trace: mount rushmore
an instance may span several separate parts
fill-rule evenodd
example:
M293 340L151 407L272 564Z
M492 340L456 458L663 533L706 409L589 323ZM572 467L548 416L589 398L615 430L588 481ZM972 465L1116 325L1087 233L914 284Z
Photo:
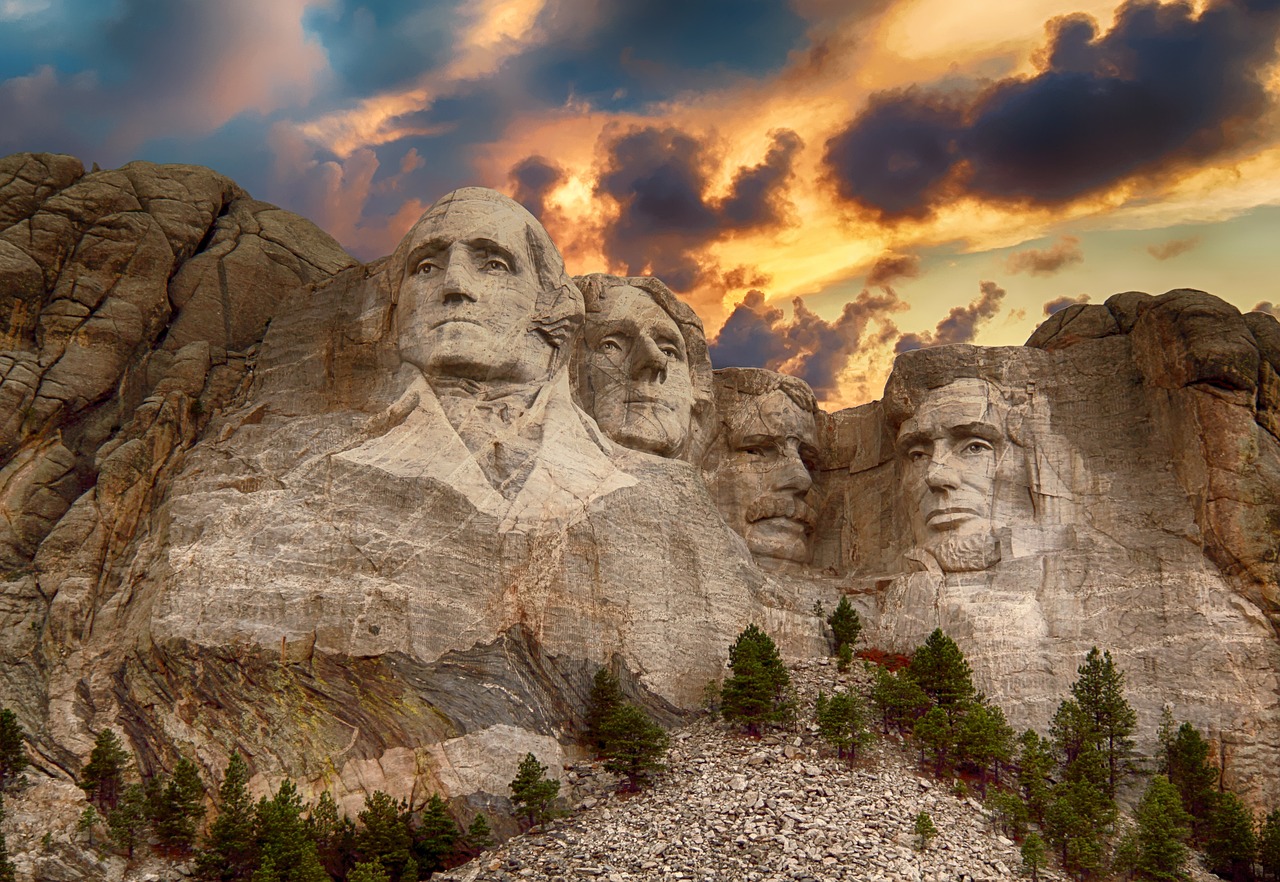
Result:
M756 368L713 368L700 318L657 278L569 274L546 230L523 207L493 190L461 188L434 203L388 258L360 264L311 223L253 198L209 169L141 163L90 173L69 156L20 154L0 160L0 275L6 334L0 361L1 701L19 714L45 773L75 775L101 728L117 728L151 771L191 755L214 780L234 750L245 754L260 784L290 776L310 792L328 789L350 807L375 788L418 804L437 791L481 809L503 803L516 763L530 750L547 762L568 759L594 672L611 667L628 695L669 724L698 706L706 683L722 677L726 647L748 623L758 623L792 656L827 652L815 605L848 596L864 618L866 644L907 652L940 626L966 651L979 685L1020 726L1044 727L1091 645L1109 649L1123 668L1142 732L1152 733L1165 703L1213 739L1229 785L1260 806L1280 799L1280 697L1280 323L1198 291L1130 292L1056 312L1022 347L945 346L900 354L880 401L827 414L803 380Z

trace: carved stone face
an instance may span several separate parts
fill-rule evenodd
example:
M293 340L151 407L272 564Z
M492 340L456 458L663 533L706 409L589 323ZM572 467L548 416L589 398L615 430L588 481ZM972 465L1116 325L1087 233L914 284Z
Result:
M585 331L587 353L584 397L602 430L616 443L662 456L673 456L687 440L694 399L690 368L682 334L677 324L649 294L633 286L614 286L601 293L601 312L589 318Z
M401 356L431 377L449 377L487 381L529 382L546 378L553 353L546 340L531 330L530 320L540 291L539 279L526 242L525 219L501 204L479 200L451 200L434 209L411 230L397 310L397 340Z
M709 488L727 524L744 538L752 554L758 558L805 563L811 559L810 543L816 515L807 498L813 483L811 474L817 455L817 435L814 416L796 404L785 392L779 389L757 397L741 397L734 412L721 416L725 424L722 450L707 477Z
M944 570L982 568L960 564L949 565L947 559L966 550L979 553L991 536L998 470L1008 441L1004 424L1005 407L998 392L982 379L961 379L929 393L899 431L897 443L903 467L903 488L917 546L936 554Z

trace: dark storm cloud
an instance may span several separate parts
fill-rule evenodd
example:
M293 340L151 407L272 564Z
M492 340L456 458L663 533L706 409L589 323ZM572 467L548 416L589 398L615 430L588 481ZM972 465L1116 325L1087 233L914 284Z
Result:
M1158 260L1163 261L1177 257L1194 249L1201 241L1199 235L1190 237L1174 239L1169 241L1148 246L1146 250L1150 255Z
M972 342L975 338L980 325L996 316L1007 292L993 281L981 281L979 297L965 306L953 307L947 317L940 321L933 332L911 333L903 335L895 345L895 353L934 346Z
M1033 275L1052 275L1068 265L1083 262L1084 257L1078 237L1063 235L1057 243L1046 249L1028 249L1011 254L1006 263L1009 273L1027 273Z
M1082 294L1074 297L1065 295L1046 302L1043 306L1044 315L1051 316L1060 311L1070 306L1087 303L1091 300L1089 294Z
M706 196L713 167L708 144L678 129L649 127L629 131L602 145L603 166L594 190L617 204L618 214L605 226L603 246L607 256L626 265L630 274L648 270L677 290L689 290L704 272L696 255L699 249L726 234L783 222L787 206L783 192L802 142L794 133L784 129L772 133L772 145L759 165L741 168L734 174L729 194L716 201Z
M535 217L541 219L545 209L545 200L550 190L564 180L565 172L560 166L541 156L534 155L523 159L511 169L509 176L514 187L513 198L520 203Z
M1216 0L1198 16L1188 3L1161 4L1132 0L1119 8L1112 30L1100 35L1095 21L1079 14L1054 21L1042 69L1034 77L1000 80L969 99L934 91L908 90L875 96L861 115L827 142L824 160L840 196L886 218L920 217L949 195L966 193L993 200L1050 204L1065 202L1132 177L1157 174L1220 155L1242 145L1271 104L1261 76L1275 59L1280 7L1274 0Z
M892 329L888 316L907 307L891 286L892 281L920 276L919 259L909 255L886 255L876 262L868 276L867 285L856 298L844 304L840 315L830 322L808 308L802 298L794 298L792 318L787 321L782 310L767 303L761 290L751 290L735 307L709 348L715 367L764 367L775 370L784 370L807 381L820 398L829 398L837 392L841 373L865 343L868 327L873 321Z
M304 17L304 25L323 45L340 89L345 93L359 96L404 85L445 62L453 48L454 29L467 10L462 2L424 4L416 0L384 0L372 4L355 0L339 0L310 9Z

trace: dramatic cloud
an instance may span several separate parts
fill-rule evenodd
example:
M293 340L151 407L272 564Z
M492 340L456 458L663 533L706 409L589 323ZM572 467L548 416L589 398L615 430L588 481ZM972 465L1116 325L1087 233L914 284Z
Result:
M841 197L887 219L926 216L942 200L962 193L1003 202L1063 203L1136 177L1157 175L1228 153L1247 142L1272 104L1262 75L1275 60L1280 8L1273 0L1213 0L1198 16L1190 3L1160 4L1131 0L1118 9L1112 29L1101 35L1093 18L1078 14L1054 20L1038 74L998 81L971 97L917 89L878 94L859 116L827 142L824 161Z
M1251 311L1268 314L1280 320L1280 308L1269 301L1263 301L1256 304Z
M1091 300L1088 294L1082 294L1074 297L1065 295L1046 302L1043 307L1044 316L1050 316L1070 306L1087 303Z
M703 272L697 252L709 243L732 233L783 223L786 211L785 186L802 143L795 133L785 129L771 133L772 142L763 162L736 170L728 194L718 200L707 197L711 176L717 170L709 146L703 141L675 128L648 127L631 130L603 145L604 161L595 189L597 195L609 198L617 207L617 216L605 225L603 243L605 255L626 266L629 273L650 272L678 291L693 287Z
M1068 265L1083 262L1084 256L1079 244L1079 238L1072 236L1062 236L1058 243L1047 249L1029 249L1012 254L1007 261L1006 266L1010 273L1028 273L1032 275L1052 275Z
M911 279L918 278L921 273L919 257L914 255L901 255L887 254L878 259L867 276L866 287L887 287L903 279Z
M896 344L895 351L899 353L911 350L949 344L970 343L975 339L980 324L996 316L1007 293L993 281L981 281L979 297L965 306L952 308L948 316L940 321L933 332L911 333L903 335Z
M1201 241L1199 236L1192 236L1187 238L1175 239L1162 243L1154 244L1147 247L1146 251L1159 261L1168 260L1179 256L1197 247Z
M530 156L515 165L510 172L510 179L514 189L513 198L524 206L536 217L541 219L545 212L545 201L550 191L564 180L565 172L560 166L541 156Z
M853 300L845 304L835 321L826 321L804 305L802 298L793 299L793 318L786 322L782 310L766 304L762 291L752 290L735 308L709 349L712 361L717 367L743 366L764 367L798 376L808 382L820 399L830 399L838 393L841 373L859 350L869 325L874 321L887 322L889 314L908 308L891 288L886 287L877 292L864 290Z

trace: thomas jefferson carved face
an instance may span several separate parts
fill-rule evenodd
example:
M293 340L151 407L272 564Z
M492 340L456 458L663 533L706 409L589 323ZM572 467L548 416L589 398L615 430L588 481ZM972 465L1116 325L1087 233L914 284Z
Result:
M817 458L817 436L814 414L803 408L779 387L760 395L738 395L732 409L722 415L722 435L705 471L710 491L727 524L744 538L756 559L807 563L811 557L810 541L817 517L808 499L813 483L811 473Z
M600 312L588 318L585 333L587 346L583 396L604 433L621 445L663 456L674 456L687 440L694 400L691 372L685 342L677 322L646 292L629 284L605 288L600 295Z
M960 379L929 393L899 431L897 445L902 464L903 487L917 545L935 556L944 571L982 569L994 562L992 547L993 513L998 469L1008 443L1005 425L1006 408L998 391L981 379Z
M532 330L531 319L542 288L526 236L527 217L500 202L486 199L445 197L410 230L397 311L397 341L402 357L422 370L429 377L448 377L481 381L533 382L548 377L554 351L545 338Z

